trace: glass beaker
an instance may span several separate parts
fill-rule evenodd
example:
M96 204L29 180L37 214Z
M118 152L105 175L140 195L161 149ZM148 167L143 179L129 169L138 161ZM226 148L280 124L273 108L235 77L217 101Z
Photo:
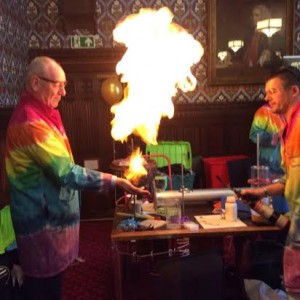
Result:
M163 201L164 209L165 207L165 212L167 227L169 229L180 229L182 224L181 223L181 201L178 199L167 199Z
M255 165L251 167L251 177L250 184L251 182L251 187L262 187L267 185L271 183L270 176L269 168L268 166L260 165ZM272 206L272 197L267 196L269 197L265 197L261 200L267 205Z
M269 168L268 166L260 165L253 165L255 166L251 166L251 178L250 182L252 187L260 187L268 185L270 182L270 175Z

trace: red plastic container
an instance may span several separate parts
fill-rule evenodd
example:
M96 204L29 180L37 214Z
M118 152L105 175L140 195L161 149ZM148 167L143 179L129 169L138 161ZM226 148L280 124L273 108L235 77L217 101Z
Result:
M205 178L205 184L206 188L224 188L224 186L219 181L217 178L217 175L221 177L226 184L230 184L229 176L227 167L227 163L228 161L244 159L249 157L245 155L235 155L231 156L213 157L203 158L203 163Z

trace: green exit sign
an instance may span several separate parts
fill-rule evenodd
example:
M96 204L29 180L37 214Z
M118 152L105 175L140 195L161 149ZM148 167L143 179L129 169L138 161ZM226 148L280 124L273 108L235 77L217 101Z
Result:
M71 36L71 48L75 48L73 49L80 48L95 48L95 39L93 35L85 36L73 35L75 36Z

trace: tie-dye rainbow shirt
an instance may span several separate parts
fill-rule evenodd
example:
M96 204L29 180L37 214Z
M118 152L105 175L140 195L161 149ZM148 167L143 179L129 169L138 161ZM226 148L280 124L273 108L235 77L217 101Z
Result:
M19 103L16 107L11 118L7 132L6 168L9 184L11 213L15 230L22 269L26 275L34 277L47 277L55 275L64 270L78 256L79 224L80 215L78 190L90 189L103 192L109 189L112 185L112 175L84 168L74 163L69 142L66 135L59 112L45 105L40 101L34 98L28 93L23 93Z
M285 195L290 207L290 225L285 247L283 260L284 274L284 283L286 292L298 294L300 293L300 247L299 249L300 241L300 144L299 140L300 134L300 103L298 103L292 111L290 119L283 130L281 144L282 146L281 151L283 163L286 169Z
M281 153L284 166L286 170L286 174L285 195L287 199L290 206L291 212L297 212L300 216L300 144L299 140L300 134L300 103L298 103L291 114L291 118L284 129L282 135L281 143L282 145Z
M274 143L274 134L280 134L284 126L284 122L281 116L277 114L272 113L269 105L265 104L258 109L255 114L252 123L250 130L249 137L254 143L257 143L257 136L259 133L259 164L269 166L272 173L279 175L284 175L281 167L280 141L279 136L276 143Z

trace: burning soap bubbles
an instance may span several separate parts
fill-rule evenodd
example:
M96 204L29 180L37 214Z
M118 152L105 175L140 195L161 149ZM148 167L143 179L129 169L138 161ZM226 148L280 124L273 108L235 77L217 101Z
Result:
M195 89L197 82L190 69L195 64L200 61L203 54L203 47L183 27L171 21L174 16L168 8L164 7L158 10L143 9L137 14L130 15L117 25L113 33L114 38L117 42L125 44L127 48L124 55L117 65L116 70L121 77L120 81L127 84L122 101L112 106L111 111L115 116L112 122L112 135L115 140L124 141L132 133L140 136L145 143L157 144L157 135L161 118L165 117L172 118L174 114L174 107L172 99L180 88L184 93Z
M145 167L144 166L146 163L145 159L143 158L139 148L137 148L132 154L130 157L129 167L124 173L125 177L135 185L139 185L140 180L143 176L147 176L147 171Z

